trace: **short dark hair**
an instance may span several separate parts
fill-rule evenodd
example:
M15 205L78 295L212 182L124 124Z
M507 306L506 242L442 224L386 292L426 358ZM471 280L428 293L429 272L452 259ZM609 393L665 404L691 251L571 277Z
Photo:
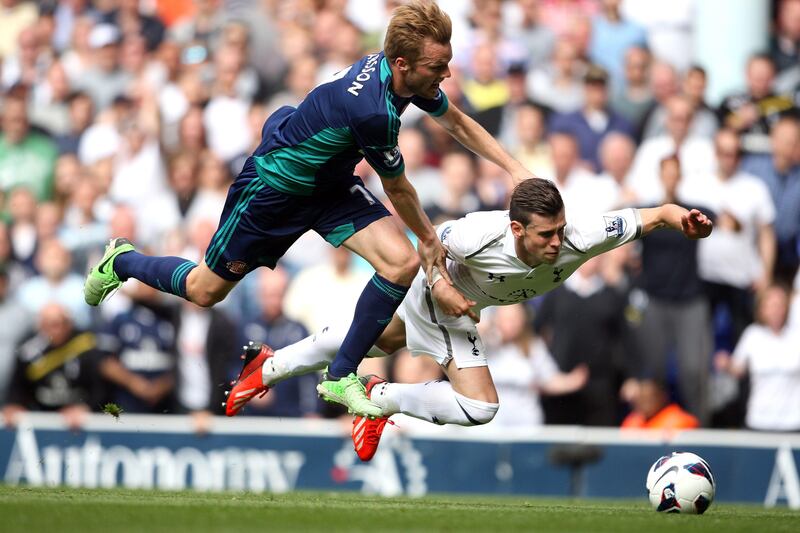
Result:
M535 214L547 217L556 217L565 207L560 193L552 181L540 178L530 178L523 181L515 187L511 197L509 215L511 220L526 225L530 222L530 215Z

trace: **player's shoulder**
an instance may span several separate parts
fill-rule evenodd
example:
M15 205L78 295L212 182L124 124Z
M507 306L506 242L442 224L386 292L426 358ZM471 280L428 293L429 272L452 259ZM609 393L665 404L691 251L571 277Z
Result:
M492 211L479 211L468 213L457 221L466 228L477 233L484 233L488 235L492 235L496 234L503 235L510 222L509 211L505 210L496 210Z
M388 113L385 92L385 72L383 72L383 52L366 55L349 67L336 74L337 79L332 83L330 87L339 102L347 107L352 115L368 118L373 117L385 117Z
M443 231L448 233L452 232L452 240L459 245L465 257L473 256L495 243L499 244L502 240L510 223L508 211L479 211L468 214L460 219L443 224ZM448 235L443 232L442 236L444 241Z
M568 218L566 224L564 231L564 238L563 247L571 248L575 251L583 253L587 251L588 247L585 234L588 229L588 221L586 216Z

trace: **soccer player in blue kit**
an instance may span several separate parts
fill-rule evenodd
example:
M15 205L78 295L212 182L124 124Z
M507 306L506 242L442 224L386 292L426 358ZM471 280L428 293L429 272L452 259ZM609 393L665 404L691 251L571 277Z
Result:
M396 9L389 24L382 52L368 55L312 90L296 109L288 106L276 110L263 125L262 140L230 188L218 228L200 265L183 258L145 256L124 238L110 240L102 258L91 270L83 287L87 304L98 305L128 278L135 278L151 286L206 307L219 303L248 272L260 266L273 268L292 243L309 229L317 232L334 246L342 245L366 259L376 271L359 298L349 331L318 389L326 399L340 402L356 415L379 416L383 411L367 398L365 388L356 375L357 366L391 320L422 263L429 278L446 276L445 251L404 172L403 158L397 146L401 112L411 103L427 112L462 145L505 169L516 184L532 175L510 156L488 132L450 103L438 85L449 76L451 20L435 3L417 0ZM352 172L363 157L379 174L384 191L401 218L419 239L417 253L402 231L388 218L389 212ZM248 386L247 377L256 374L272 351L265 347L262 351L245 350L243 370L228 399L226 413L232 415L264 388ZM473 302L465 298L451 310L455 316L469 315Z

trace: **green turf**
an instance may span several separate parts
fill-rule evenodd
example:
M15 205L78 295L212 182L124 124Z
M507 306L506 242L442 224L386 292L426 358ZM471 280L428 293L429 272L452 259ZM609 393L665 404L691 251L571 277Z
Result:
M656 514L644 501L565 500L530 498L435 496L420 499L368 497L352 493L322 493L300 492L278 495L242 493L211 493L9 487L0 485L0 532L96 532L143 531L149 533L161 531L234 531L248 533L267 531L492 531L496 533L508 531L598 532L649 531L711 532L766 531L770 533L799 530L800 514L783 509L768 510L755 506L714 504L704 516Z

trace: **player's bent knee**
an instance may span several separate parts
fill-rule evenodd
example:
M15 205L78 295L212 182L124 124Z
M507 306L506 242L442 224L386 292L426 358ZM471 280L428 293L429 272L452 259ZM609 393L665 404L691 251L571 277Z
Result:
M224 282L205 267L203 266L192 270L186 280L186 299L199 306L206 308L211 307L225 299L227 295L233 287L233 283ZM202 272L200 268L205 268L206 272Z
M195 304L201 307L209 308L220 302L224 298L220 298L215 295L208 293L204 293L197 295L191 295L191 301Z
M217 292L205 290L197 290L195 291L187 291L188 299L193 303L201 307L208 308L213 306L223 300L227 294L227 291L223 291Z
M454 392L458 403L464 413L465 421L462 425L468 426L481 425L488 423L493 419L499 408L499 403L487 402L466 397L458 393Z
M420 261L417 254L412 254L408 257L400 261L386 264L377 269L379 274L390 281L403 285L410 285L420 268Z

